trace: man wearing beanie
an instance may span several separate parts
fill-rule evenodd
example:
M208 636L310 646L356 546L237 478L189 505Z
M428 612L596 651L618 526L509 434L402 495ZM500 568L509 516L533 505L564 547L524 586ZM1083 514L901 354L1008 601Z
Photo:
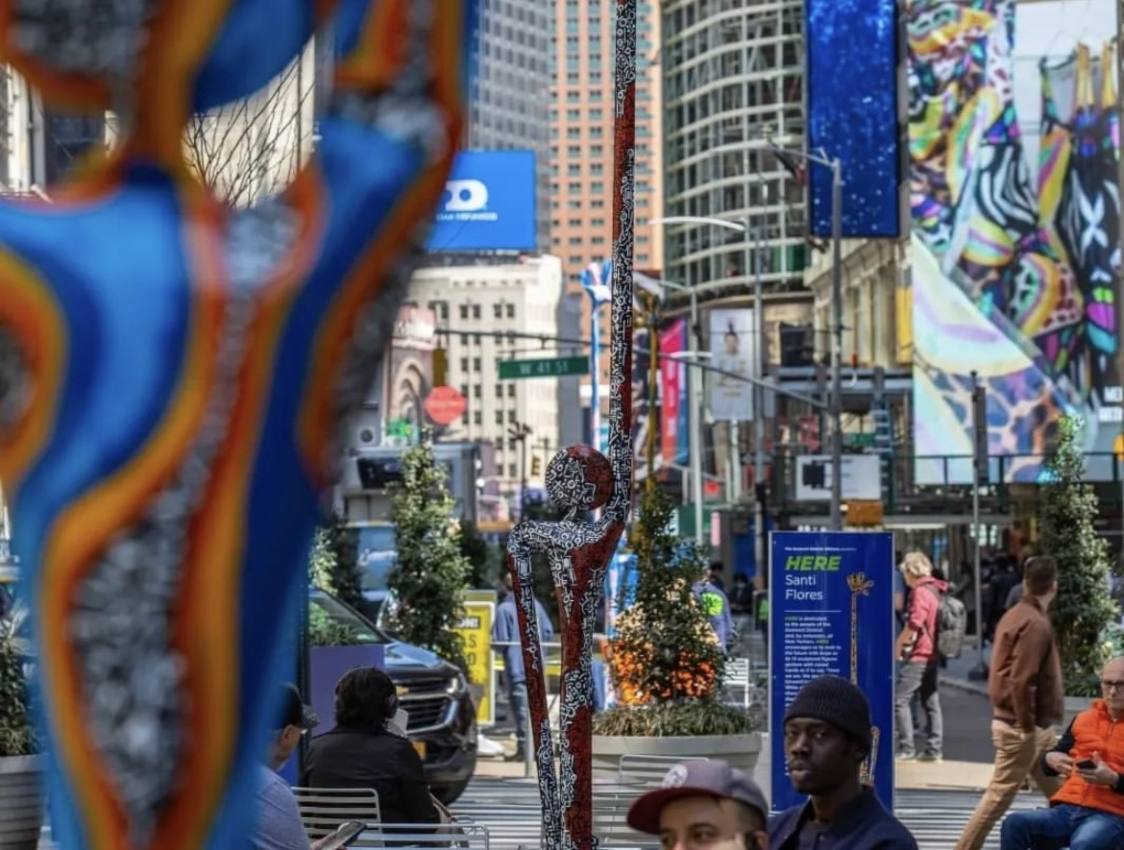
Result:
M767 806L762 792L748 775L720 760L698 759L678 764L671 768L660 787L639 797L628 810L627 824L638 832L660 836L661 847L671 850L693 850L704 847L708 850L768 850L768 840L765 830Z
M848 680L833 676L824 676L807 682L787 709L784 719L784 743L789 775L796 791L809 795L810 801L774 816L769 825L770 849L782 850L917 850L917 843L907 829L881 805L871 788L861 786L860 770L872 747L870 708L864 694Z

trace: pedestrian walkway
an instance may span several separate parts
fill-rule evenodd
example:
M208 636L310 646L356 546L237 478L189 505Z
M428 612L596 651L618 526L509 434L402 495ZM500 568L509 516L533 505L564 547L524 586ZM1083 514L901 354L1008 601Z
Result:
M478 778L471 783L464 796L452 807L456 816L473 820L490 831L490 846L499 850L515 850L520 847L533 848L538 846L541 817L537 786L532 780L516 779ZM920 850L950 850L959 836L978 799L978 793L965 791L899 790L895 803L896 813L917 839ZM1018 797L1011 810L1033 809L1042 803L1042 797L1032 794L1023 794ZM999 829L997 825L984 850L999 850Z

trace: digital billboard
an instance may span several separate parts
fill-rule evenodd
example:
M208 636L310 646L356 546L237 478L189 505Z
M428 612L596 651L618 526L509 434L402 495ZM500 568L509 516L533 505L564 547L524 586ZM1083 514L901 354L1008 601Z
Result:
M431 252L514 251L536 249L536 192L534 152L525 150L477 151L459 152L446 184L446 190L437 208L434 224L426 247Z
M901 235L904 223L903 178L903 123L898 96L901 55L897 0L806 0L808 150L841 159L843 175L842 232L845 237L893 237ZM806 169L809 184L810 222L814 236L831 237L832 207L832 169L810 163Z
M969 418L972 369L986 389L989 455L1010 455L1003 468L1007 480L1040 481L1058 417L1071 414L1083 419L1086 450L1109 453L1122 426L1119 300L1119 141L1115 78L1116 9L1113 0L1088 0L1080 6L1080 27L1059 26L1073 11L1062 2L1015 3L1011 0L912 0L906 7L909 52L915 439L918 483L970 482L972 445ZM1090 460L1090 478L1112 476L1108 456ZM963 460L946 464L940 456L961 455Z

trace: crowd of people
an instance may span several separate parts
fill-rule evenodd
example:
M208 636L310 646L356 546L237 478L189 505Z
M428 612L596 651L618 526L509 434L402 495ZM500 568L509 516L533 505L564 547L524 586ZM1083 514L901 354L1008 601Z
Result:
M1057 733L1064 716L1061 665L1048 611L1057 593L1057 564L1048 556L1028 556L1017 570L1001 565L991 579L992 601L1002 597L1003 611L994 623L984 622L993 646L988 684L995 761L991 779L954 849L979 850L1000 820L1001 850L1121 850L1124 839L1124 657L1111 660L1101 673L1102 695ZM916 850L917 842L863 781L863 768L873 747L871 710L863 691L847 679L827 675L808 682L790 703L782 720L788 780L807 802L771 815L764 795L751 777L719 760L692 760L672 767L661 787L639 796L628 812L628 824L639 832L659 836L660 847L681 850ZM363 667L346 673L335 687L334 728L312 740L300 783L312 787L376 789L384 823L437 824L443 814L426 786L421 760L395 719L398 712L396 688L385 672ZM899 664L895 705L898 759L939 761L942 756L942 718L938 685L940 610L950 587L924 554L914 551L900 559L899 634L895 648ZM304 833L293 793L276 772L318 721L293 687L285 686L280 715L261 766L258 793L259 822L253 838L254 850L317 850ZM720 629L732 611L719 575L711 575L695 594ZM517 717L527 698L517 652L508 658L508 695ZM1033 780L1050 805L1004 815L1026 781ZM497 611L497 633L510 642L517 634L514 601L508 600ZM915 753L912 702L918 697L926 726L924 752ZM549 638L550 619L540 610L540 639ZM526 745L526 726L517 724L520 753ZM744 601L743 588L734 587L732 598ZM1017 574L1019 593L1004 577Z

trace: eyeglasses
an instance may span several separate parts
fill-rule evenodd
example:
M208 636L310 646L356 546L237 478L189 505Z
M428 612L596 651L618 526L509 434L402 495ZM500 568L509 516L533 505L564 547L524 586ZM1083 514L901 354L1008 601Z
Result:
M1101 680L1101 685L1104 691L1124 691L1124 681L1118 680Z

